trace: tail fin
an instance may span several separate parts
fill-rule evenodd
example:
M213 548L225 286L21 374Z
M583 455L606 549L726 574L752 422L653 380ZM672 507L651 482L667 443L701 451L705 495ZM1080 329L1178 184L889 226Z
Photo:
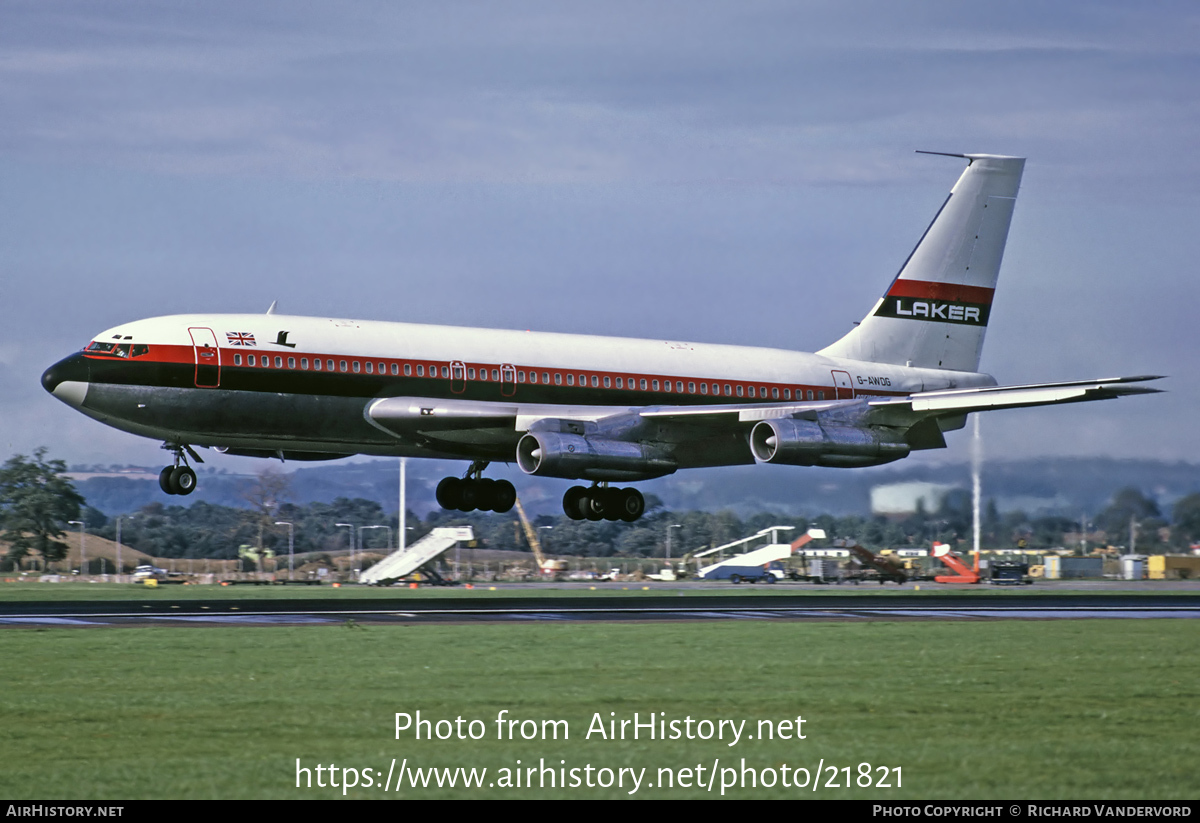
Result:
M996 283L1024 164L1023 158L968 153L969 165L885 294L866 318L844 337L818 353L827 356L891 364L972 372L977 370Z

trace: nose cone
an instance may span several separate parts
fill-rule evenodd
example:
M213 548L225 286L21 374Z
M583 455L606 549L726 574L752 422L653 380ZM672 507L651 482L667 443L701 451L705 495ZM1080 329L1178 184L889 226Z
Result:
M82 405L87 394L90 378L90 367L86 358L79 354L73 354L50 367L42 374L42 384L45 389L59 399L71 406L78 407Z

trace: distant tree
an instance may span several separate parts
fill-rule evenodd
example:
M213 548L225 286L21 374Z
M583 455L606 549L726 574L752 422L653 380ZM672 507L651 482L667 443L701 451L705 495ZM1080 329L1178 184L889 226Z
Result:
M1184 545L1195 542L1200 540L1200 493L1194 493L1181 498L1175 503L1172 513L1172 538L1177 544Z
M1157 529L1166 524L1156 503L1134 487L1126 487L1117 492L1108 506L1095 519L1096 525L1105 531L1110 542L1118 542L1129 537L1131 520L1138 523L1138 546L1157 543Z
M264 530L273 525L276 512L290 494L290 478L270 467L266 467L258 472L252 481L243 487L241 496L251 507L258 532L257 547L260 551L264 548L263 543Z
M82 520L88 529L101 529L107 524L108 520L107 516L100 510L90 505L84 507L82 514Z
M0 513L4 526L3 538L11 545L6 557L17 562L36 551L43 559L43 564L63 559L67 552L67 544L59 540L65 533L63 527L67 521L78 518L85 501L65 475L67 465L61 460L45 460L46 448L42 447L34 451L32 459L20 454L10 458L0 469Z

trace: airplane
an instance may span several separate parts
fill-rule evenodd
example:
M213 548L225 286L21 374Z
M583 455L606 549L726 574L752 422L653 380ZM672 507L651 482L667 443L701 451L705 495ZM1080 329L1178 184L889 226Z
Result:
M977 368L1025 160L1019 157L928 152L966 159L966 168L900 270L863 320L843 337L815 354L765 348L282 315L273 304L266 314L191 314L139 320L108 329L43 373L43 388L87 416L129 433L160 440L175 458L160 474L160 487L168 494L188 495L196 488L197 445L226 454L297 460L334 459L359 454L470 460L463 477L447 477L437 485L437 501L445 509L510 511L517 496L512 482L482 476L490 462L516 463L524 474L591 483L569 487L563 498L564 513L572 519L636 521L645 511L644 496L627 484L665 476L682 469L756 463L844 468L882 465L924 449L946 448L945 432L961 429L972 412L1099 400L1159 391L1141 384L1159 375L1004 386Z

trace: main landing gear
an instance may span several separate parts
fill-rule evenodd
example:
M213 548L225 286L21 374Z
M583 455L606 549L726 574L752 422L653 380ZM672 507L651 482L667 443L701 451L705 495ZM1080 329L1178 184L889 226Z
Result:
M571 487L565 494L563 500L563 509L567 516L574 520L600 521L601 520L633 522L641 517L645 509L644 497L636 488L610 488L604 483L598 483L589 488L578 486Z
M478 510L505 513L512 509L516 501L516 490L512 483L506 480L496 480L482 477L483 470L489 465L487 461L474 461L463 478L448 477L441 480L436 488L436 498L439 505L446 509L454 509L464 512Z
M186 462L185 450L198 463L204 462L196 452L186 445L166 443L161 448L174 452L174 463L163 468L159 476L159 485L163 492L170 495L189 495L195 490L197 483L196 473Z

